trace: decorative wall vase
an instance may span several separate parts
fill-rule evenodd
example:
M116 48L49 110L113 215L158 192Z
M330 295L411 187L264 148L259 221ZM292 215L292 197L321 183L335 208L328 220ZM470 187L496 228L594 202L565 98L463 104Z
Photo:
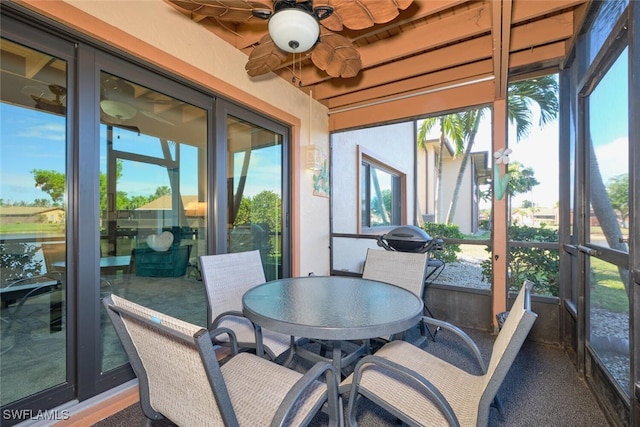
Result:
M329 177L328 170L327 161L328 160L324 159L321 169L313 175L314 186L314 190L313 194L317 196L328 197L330 189L329 182Z
M506 149L500 149L494 153L494 168L493 166L494 176L493 181L495 198L498 200L502 200L505 195L507 191L510 175L507 171L502 177L498 164L504 164L508 171L509 155L513 151L508 148Z

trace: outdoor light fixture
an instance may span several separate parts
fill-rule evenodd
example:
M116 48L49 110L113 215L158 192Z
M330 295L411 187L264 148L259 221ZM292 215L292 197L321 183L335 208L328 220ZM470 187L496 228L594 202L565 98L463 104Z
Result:
M298 8L289 8L279 10L269 19L268 26L270 36L276 45L282 50L287 52L298 53L304 52L312 48L318 39L319 35L319 25L317 19L310 13Z
M324 155L320 148L315 145L308 145L306 151L306 168L313 171L318 171L322 169L325 159Z

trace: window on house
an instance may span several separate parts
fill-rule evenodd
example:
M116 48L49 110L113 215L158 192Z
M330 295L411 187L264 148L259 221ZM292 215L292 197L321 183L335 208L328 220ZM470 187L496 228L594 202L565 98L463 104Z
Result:
M406 175L397 169L377 159L371 154L360 151L360 171L359 175L360 185L360 229L365 231L369 228L402 225L404 216L404 201Z

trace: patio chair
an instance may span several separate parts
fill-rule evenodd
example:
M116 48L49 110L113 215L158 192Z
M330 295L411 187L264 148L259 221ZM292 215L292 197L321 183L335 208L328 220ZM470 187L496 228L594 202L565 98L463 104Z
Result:
M28 350L32 332L48 328L50 334L61 331L62 326L63 308L62 283L58 274L47 274L18 279L0 289L0 294L2 305L0 321L3 323L0 335L0 355L6 353L19 344Z
M425 279L427 272L428 253L416 253L392 251L388 251L369 248L366 255L362 278L384 282L401 287L413 293L423 301L424 287ZM417 345L423 344L428 327L422 322L420 326L422 338ZM386 342L395 337L382 337Z
M373 355L364 357L356 366L353 374L341 383L340 392L350 391L348 407L348 425L357 426L356 418L358 401L361 396L368 398L410 426L437 425L470 426L487 426L491 403L497 403L496 394L537 317L530 309L530 293L533 283L526 280L502 329L495 340L490 361L487 369L477 346L467 334L451 324L435 319L424 317L423 321L435 324L458 335L470 348L480 364L483 375L473 375L405 341L394 341L385 345Z
M149 309L114 295L102 300L139 382L141 408L149 422L165 418L179 426L305 426L322 410L328 411L331 426L341 425L337 380L332 365L325 363L315 364L305 375L246 352L238 354L233 332L223 328L209 332L205 329ZM211 338L222 334L228 335L234 350L231 357L220 366Z
M245 252L199 256L201 273L207 296L208 308L207 317L210 330L222 327L230 329L234 332L237 338L238 345L243 348L255 349L257 340L262 339L264 351L269 358L273 360L293 348L294 338L286 335L263 329L246 319L242 313L242 297L246 291L266 281L259 250L253 250ZM227 337L220 337L217 344L228 345ZM293 355L291 351L285 364L291 361Z
M64 265L66 258L66 243L43 243L41 247L46 268L47 274L64 274L66 270L64 266L56 265L56 263Z

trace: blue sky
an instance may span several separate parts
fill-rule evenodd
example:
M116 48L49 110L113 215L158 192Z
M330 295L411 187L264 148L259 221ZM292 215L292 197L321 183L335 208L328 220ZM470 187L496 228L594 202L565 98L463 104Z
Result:
M36 187L31 170L38 169L65 171L65 120L61 117L0 102L0 139L2 146L2 157L0 157L0 197L6 202L31 202L38 198L49 199L48 195ZM280 194L280 146L274 146L252 152L250 171L245 190L245 196L252 196L266 189ZM125 161L123 165L123 175L119 183L119 190L124 191L130 196L153 194L158 186L169 185L168 175L165 168L133 161ZM114 129L114 148L157 157L163 157L157 138L140 135L132 131ZM181 194L186 195L198 195L197 166L197 150L193 147L183 145L181 151ZM100 170L106 171L106 160L105 151L103 147L100 160ZM237 156L236 167L236 171L241 169L241 156Z
M37 198L48 199L48 195L35 187L33 176L30 171L34 169L52 169L64 172L65 158L65 120L60 117L3 103L0 103L0 139L2 146L0 162L0 198L6 201L25 201L30 202Z
M605 185L612 177L628 172L628 141L627 86L619 82L627 82L627 51L625 50L591 95L591 135ZM521 206L523 200L530 200L540 207L553 207L558 200L558 166L559 123L555 120L541 128L537 126L539 114L534 107L531 133L518 142L515 136L515 129L509 128L509 147L513 150L509 161L517 161L534 170L536 179L541 182L528 193L514 196L511 203L515 207ZM474 146L474 151L488 151L489 161L493 160L491 148L491 117L487 114L481 124ZM435 129L432 134L436 138L439 133Z
M47 194L36 188L30 170L35 169L51 169L63 172L65 163L65 120L60 117L3 103L0 105L2 156L0 160L0 178L2 182L0 197L6 201L32 201L37 198L48 198ZM628 149L627 90L618 82L626 82L627 54L626 49L591 96L591 126L590 131L605 183L612 177L622 173L628 173ZM541 207L552 207L558 199L557 177L558 165L558 121L556 120L542 128L533 125L530 135L517 142L512 129L509 134L510 146L513 152L509 158L532 168L540 184L529 193L514 197L513 206L519 206L523 200L531 200ZM280 193L280 161L279 146L253 152L245 195L252 196L266 189ZM152 194L158 186L169 184L165 168L134 162L125 162L119 189L131 196ZM123 130L114 130L118 148L161 157L157 139ZM181 189L183 195L197 195L196 148L185 146L182 150ZM488 151L491 162L491 116L487 115L481 125L475 144L474 151ZM237 156L235 169L240 170L241 156ZM105 171L104 149L100 168ZM538 119L535 112L533 120L536 124Z

